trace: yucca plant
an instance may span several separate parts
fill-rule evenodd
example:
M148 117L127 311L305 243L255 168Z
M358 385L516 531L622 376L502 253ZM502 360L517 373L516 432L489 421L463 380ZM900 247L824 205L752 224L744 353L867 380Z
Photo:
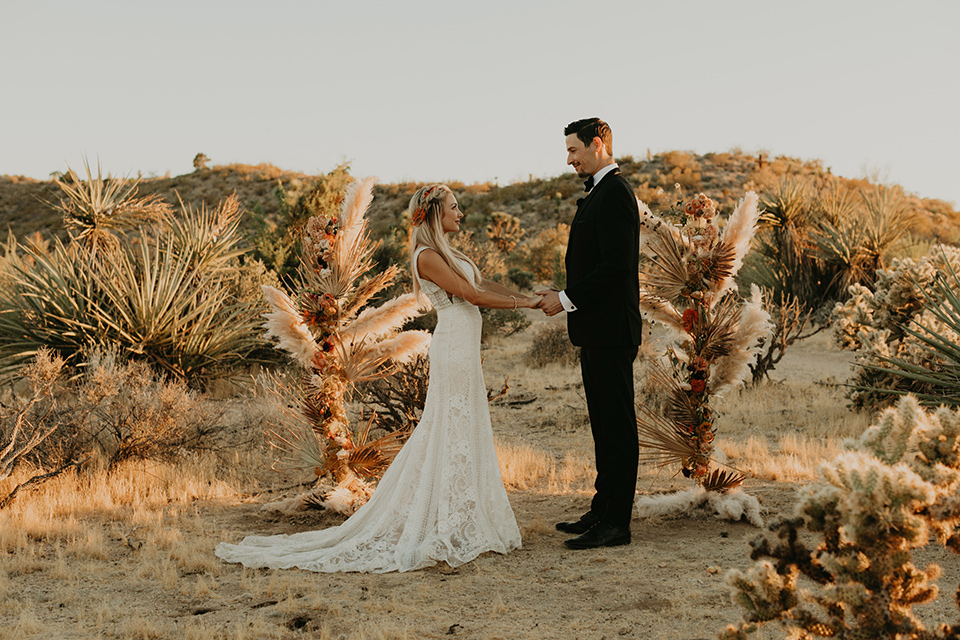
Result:
M33 357L42 346L60 353L72 366L82 363L84 353L97 345L118 350L123 356L146 361L163 371L196 385L246 369L266 343L259 337L260 315L266 308L260 300L243 299L239 294L244 268L238 261L240 236L237 224L240 203L230 197L212 212L187 210L182 218L169 217L169 225L139 228L136 233L113 235L112 231L135 219L132 212L122 225L118 218L103 217L110 225L95 226L66 243L56 238L48 245L8 241L0 272L0 371L11 374L19 364ZM85 187L87 193L99 194L97 202L110 201L114 211L136 211L138 207L114 196L121 193L133 199L133 191L102 185ZM76 212L67 204L63 204L65 221ZM83 190L68 191L72 203ZM104 192L115 194L109 198L101 197Z
M340 200L340 209L317 209L304 227L300 292L297 303L279 289L264 286L264 293L273 311L267 315L267 335L278 339L278 347L288 352L303 368L299 408L302 418L292 419L285 429L273 430L270 435L288 463L315 472L319 484L309 494L293 499L294 507L315 506L350 514L372 495L372 482L383 473L409 433L409 429L396 431L374 440L369 439L372 415L356 433L350 429L345 398L356 384L392 375L396 364L416 357L426 349L430 336L426 331L399 331L400 327L422 311L420 302L411 294L404 294L376 307L367 304L379 292L389 286L399 273L399 266L391 265L381 272L373 272L373 256L378 244L371 241L364 215L372 200L373 178L353 182Z
M86 158L84 164L87 180L82 180L73 169L68 167L67 173L55 180L65 196L59 204L64 223L74 240L94 251L115 249L119 244L117 233L134 229L142 225L166 221L172 213L171 206L155 194L137 197L139 179L109 178L104 179L98 162L96 179L92 173Z

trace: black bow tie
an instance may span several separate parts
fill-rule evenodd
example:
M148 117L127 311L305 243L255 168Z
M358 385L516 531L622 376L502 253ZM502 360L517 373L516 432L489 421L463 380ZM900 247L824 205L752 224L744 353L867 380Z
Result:
M592 175L584 182L584 192L588 192L593 188L594 184L594 179Z

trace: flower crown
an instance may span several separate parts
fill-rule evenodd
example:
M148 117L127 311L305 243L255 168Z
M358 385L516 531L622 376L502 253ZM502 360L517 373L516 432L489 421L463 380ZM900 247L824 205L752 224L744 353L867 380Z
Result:
M436 184L427 189L421 198L424 203L423 205L417 207L414 211L411 217L411 222L413 226L418 226L424 222L426 218L427 208L427 200L436 187Z

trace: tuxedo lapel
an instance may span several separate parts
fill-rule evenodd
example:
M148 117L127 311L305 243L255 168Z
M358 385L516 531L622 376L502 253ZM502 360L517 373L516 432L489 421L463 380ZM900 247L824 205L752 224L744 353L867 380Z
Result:
M608 172L591 190L585 197L577 201L578 208L571 225L577 222L582 213L588 206L591 200L609 179L612 175L620 175L619 167Z

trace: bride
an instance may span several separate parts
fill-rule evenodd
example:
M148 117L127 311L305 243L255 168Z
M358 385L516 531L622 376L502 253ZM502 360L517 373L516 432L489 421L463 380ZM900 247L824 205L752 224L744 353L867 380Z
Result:
M458 231L463 214L452 191L443 184L418 189L409 204L412 225L411 262L415 294L425 293L439 314L429 352L430 368L427 396L420 423L384 475L370 500L343 524L323 530L286 535L245 537L239 544L219 543L216 556L251 567L296 568L320 572L381 572L413 570L444 562L457 567L488 551L506 553L521 546L520 533L500 476L480 360L481 317L477 307L500 308L536 307L541 298L524 296L482 277L474 262L450 246L444 235Z

